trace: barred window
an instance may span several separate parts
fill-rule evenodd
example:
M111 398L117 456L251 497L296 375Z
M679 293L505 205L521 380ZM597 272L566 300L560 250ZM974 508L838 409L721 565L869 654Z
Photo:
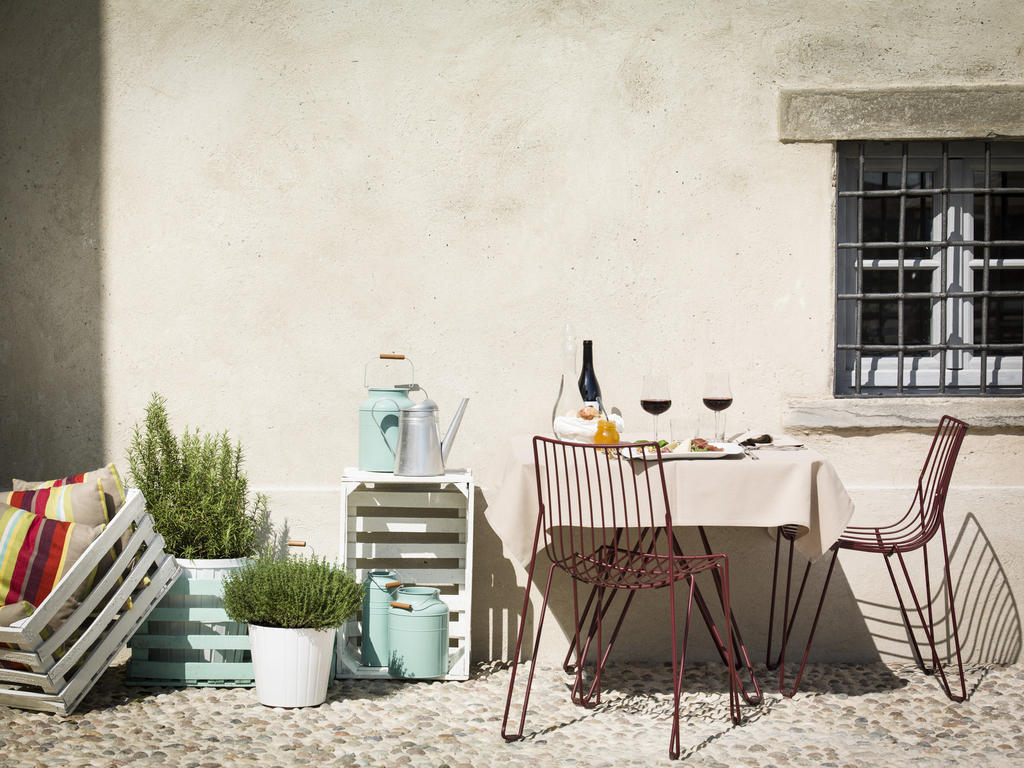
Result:
M835 392L837 396L962 395L1023 395L1022 366L1024 359L1024 142L983 141L840 142L837 147L837 287Z

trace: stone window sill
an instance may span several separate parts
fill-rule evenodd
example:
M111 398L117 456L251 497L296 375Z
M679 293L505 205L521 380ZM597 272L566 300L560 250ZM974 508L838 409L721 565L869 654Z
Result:
M922 398L904 397L868 399L839 398L818 400L802 399L788 402L783 418L784 428L800 431L863 429L908 429L933 428L943 415L948 414L961 419L976 428L995 430L1024 428L1024 398L1011 397L973 398Z

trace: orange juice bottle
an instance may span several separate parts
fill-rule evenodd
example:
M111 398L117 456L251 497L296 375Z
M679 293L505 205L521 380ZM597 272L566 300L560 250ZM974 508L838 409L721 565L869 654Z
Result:
M613 422L609 420L599 419L594 440L594 444L615 444L619 442L620 436Z

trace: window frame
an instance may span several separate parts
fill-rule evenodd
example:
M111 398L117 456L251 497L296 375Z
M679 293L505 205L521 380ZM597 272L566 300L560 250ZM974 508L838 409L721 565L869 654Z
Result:
M996 344L974 338L974 303L986 293L974 281L984 270L1006 266L1024 269L1024 259L998 259L988 252L995 242L1024 247L1024 241L996 241L974 231L974 199L979 193L986 198L986 228L990 227L992 190L991 185L994 159L1002 170L1024 170L1024 142L974 141L838 142L836 146L836 256L835 397L1023 395L1024 343ZM868 344L863 341L862 310L865 301L894 301L897 306L897 344ZM891 197L900 205L897 240L865 241L864 200ZM932 301L928 344L910 344L903 337L903 309L908 300ZM905 238L906 199L923 196L932 198L930 237L922 242ZM861 289L866 270L893 269L898 275L896 291L868 294ZM931 290L923 294L903 290L904 274L911 269L932 269ZM899 173L898 189L866 190L865 174L875 172ZM926 188L907 188L908 173L931 172L933 184ZM1013 290L1008 293L988 291L989 298L1024 298L1024 292ZM892 251L892 257L860 258L867 249ZM905 254L910 248L929 248L924 258ZM977 188L974 175L983 172L986 184Z

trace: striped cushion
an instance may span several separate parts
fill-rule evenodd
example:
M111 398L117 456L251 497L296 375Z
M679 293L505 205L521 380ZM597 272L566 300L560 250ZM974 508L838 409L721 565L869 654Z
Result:
M84 482L67 485L41 488L34 490L15 490L7 493L3 501L11 506L30 511L36 514L50 519L83 524L89 526L104 524L108 521L107 505L105 500L104 485L97 479L90 482Z
M0 606L25 601L38 607L56 586L64 575L102 531L103 525L95 526L50 519L31 512L6 505L0 505ZM55 626L68 617L91 587L95 576L95 572L75 589L58 612L50 626Z
M56 488L84 483L95 484L97 480L101 482L105 493L106 514L103 522L107 521L123 506L126 497L123 484L115 465L111 463L104 467L88 472L59 479L44 481L28 481L13 479L12 486L14 491L31 491L43 489ZM12 502L15 507L28 508L20 504Z

